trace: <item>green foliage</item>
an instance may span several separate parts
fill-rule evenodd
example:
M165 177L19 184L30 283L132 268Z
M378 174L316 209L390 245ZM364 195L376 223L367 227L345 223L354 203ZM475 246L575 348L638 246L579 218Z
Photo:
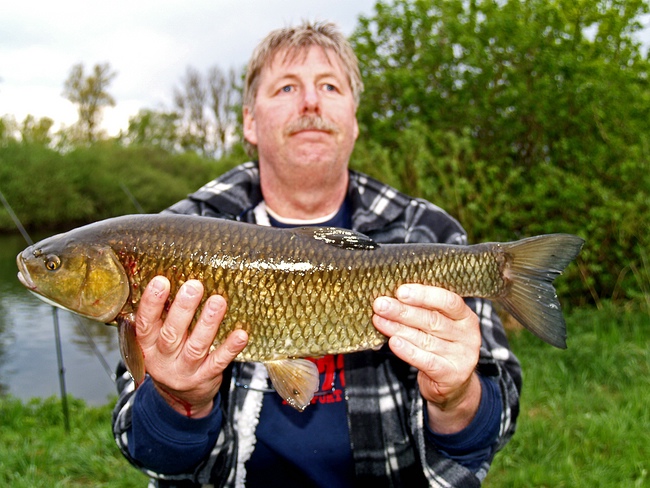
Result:
M122 144L129 146L145 146L160 148L169 152L173 152L180 146L179 123L180 115L174 112L158 112L147 109L143 109L135 116L129 119L128 129L120 133L119 139Z
M158 148L144 147L125 147L108 141L74 149L64 154L39 144L21 143L9 140L0 146L0 188L22 222L28 229L60 229L118 215L135 213L139 210L130 199L129 192L147 213L156 213L185 196L219 174L231 168L234 163L226 158L221 162L204 159L193 153L173 154ZM15 226L4 209L0 209L0 231L15 231Z
M648 166L650 141L650 94L648 82L649 64L631 35L639 28L638 17L648 11L647 2L512 0L505 1L421 0L400 0L377 3L373 17L362 18L352 40L359 57L366 90L358 114L362 133L352 166L395 184L397 188L429 200L445 208L465 226L472 241L507 240L540 233L567 232L580 235L588 241L583 252L559 285L574 303L596 302L609 298L622 299L646 296L649 289L647 257L650 253L650 226L638 223L650 221L650 174Z

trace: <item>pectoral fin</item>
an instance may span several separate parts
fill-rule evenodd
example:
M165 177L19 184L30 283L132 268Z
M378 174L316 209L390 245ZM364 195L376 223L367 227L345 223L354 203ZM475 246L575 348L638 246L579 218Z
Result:
M137 341L136 336L135 320L132 313L127 315L121 315L117 317L119 343L121 355L128 370L134 380L136 388L144 381L145 374L144 357L143 351Z
M304 411L319 388L319 375L317 366L312 362L306 359L283 359L273 361L265 362L268 371L269 377L275 389L282 398L286 400L288 404L300 411Z

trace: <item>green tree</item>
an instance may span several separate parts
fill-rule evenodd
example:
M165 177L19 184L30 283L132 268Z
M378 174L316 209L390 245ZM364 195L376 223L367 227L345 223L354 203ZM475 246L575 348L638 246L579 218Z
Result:
M137 115L129 119L128 129L120 133L118 139L126 145L147 146L159 148L169 152L173 152L180 149L179 122L179 114L175 112L160 112L147 109L141 109Z
M359 145L354 165L389 179L399 187L441 204L461 220L473 240L511 239L516 236L561 231L581 234L588 241L577 266L570 269L583 288L574 292L586 300L630 296L649 285L638 278L650 254L650 230L637 222L650 220L649 198L650 120L649 62L632 35L640 28L639 17L649 11L646 0L397 0L377 3L373 16L362 17L351 40L359 57L366 90L358 113L361 129L369 142Z
M205 76L192 67L188 67L185 75L182 79L180 87L174 88L174 100L180 123L179 135L182 149L196 151L204 155L213 157L224 153L236 138L237 111L239 107L240 93L239 80L241 79L236 70L231 68L226 75L218 66L213 66Z
M202 75L194 68L188 67L185 75L181 82L181 88L174 89L174 100L176 108L179 112L183 125L181 140L181 144L184 149L198 151L202 153L209 152L208 143L208 121L206 113L206 106L208 98L208 93Z
M6 115L0 118L0 141L21 141L22 143L46 146L52 143L52 137L50 131L55 122L52 119L45 117L37 119L29 113L20 124L16 121L14 116Z
M108 63L94 65L91 74L85 75L83 63L79 63L73 66L65 83L63 95L70 101L77 106L79 118L78 125L81 139L89 143L97 141L99 134L99 127L102 109L107 106L111 107L115 105L115 100L107 91L108 87L118 73L112 71Z
M15 117L9 115L5 115L0 118L0 142L11 140L15 140L17 131L17 125Z
M27 115L23 121L20 130L22 141L29 144L39 144L45 146L49 145L52 141L50 131L55 122L51 118L45 117L38 119L31 115Z

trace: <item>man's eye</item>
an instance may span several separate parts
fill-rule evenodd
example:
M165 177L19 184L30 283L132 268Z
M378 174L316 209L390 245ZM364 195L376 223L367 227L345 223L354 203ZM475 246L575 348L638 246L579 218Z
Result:
M330 91L331 92L336 91L336 87L334 85L330 84L325 84L324 86L326 91Z
M288 86L283 86L281 89L282 92L288 93L292 91L293 90L293 86L291 85L286 85Z

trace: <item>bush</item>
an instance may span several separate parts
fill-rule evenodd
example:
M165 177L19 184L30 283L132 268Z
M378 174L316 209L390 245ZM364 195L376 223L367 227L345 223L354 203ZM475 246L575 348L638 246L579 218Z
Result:
M650 210L650 174L648 170L650 136L649 60L632 34L640 28L639 17L649 12L647 1L626 2L625 9L612 2L483 1L443 0L395 0L377 3L373 16L362 17L352 38L366 88L358 112L362 143L355 155L354 166L393 183L399 189L441 205L461 221L473 241L509 240L541 233L569 232L587 239L584 250L559 283L560 290L575 303L600 303L604 298L649 300Z
M0 147L0 188L24 226L31 230L58 230L114 216L139 212L156 213L180 199L231 167L233 163L227 160L219 162L199 157L193 153L172 154L160 149L145 147L125 147L106 141L86 147L77 147L63 154L41 145L8 141ZM3 208L0 212L0 231L15 231L15 225Z

